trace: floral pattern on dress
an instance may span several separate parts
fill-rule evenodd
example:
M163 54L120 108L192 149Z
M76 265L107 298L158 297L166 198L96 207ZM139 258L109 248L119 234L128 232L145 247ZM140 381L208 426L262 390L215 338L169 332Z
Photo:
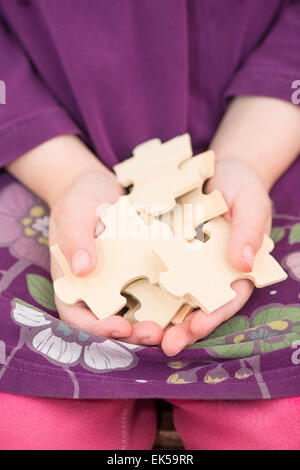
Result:
M20 183L14 182L5 187L1 193L0 204L0 224L1 228L0 235L0 246L9 246L11 254L17 258L26 260L49 271L48 227L49 229L49 212L44 203L21 185Z
M205 348L212 356L226 358L236 358L240 359L282 349L291 346L294 341L300 338L300 304L291 305L273 304L269 304L255 310L250 317L237 314L217 328L206 338L190 346L189 349L196 348Z
M29 330L26 335L26 344L33 351L43 356L55 365L64 366L74 366L79 364L84 368L90 371L98 373L114 370L126 370L133 367L137 364L138 360L133 350L142 349L141 347L113 340L97 337L77 329L42 312L28 305L19 303L17 301L13 303L12 317L15 322L21 326L25 327Z
M300 281L300 250L296 252L291 253L285 257L283 262L284 266L288 269L289 273L296 281Z
M261 373L260 356L266 353L290 347L300 340L300 305L270 304L255 310L251 316L236 315L222 324L206 338L197 342L185 349L205 349L212 358L211 365L208 360L205 364L195 367L194 363L178 361L168 363L169 367L177 370L168 377L167 382L174 384L184 384L202 381L207 384L216 385L233 378L240 380L244 380L254 377L260 389L263 398L271 398L270 393ZM223 363L217 362L221 359L238 359L239 368L230 374Z

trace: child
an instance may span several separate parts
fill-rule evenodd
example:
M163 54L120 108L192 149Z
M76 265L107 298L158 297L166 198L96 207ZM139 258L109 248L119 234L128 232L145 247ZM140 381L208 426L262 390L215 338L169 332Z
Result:
M73 0L0 0L1 30L0 78L6 83L7 104L0 107L1 164L11 174L47 203L51 210L49 244L59 243L75 275L83 277L92 271L97 262L94 240L96 228L95 210L99 204L116 202L122 190L110 168L120 160L128 157L135 145L157 136L164 141L188 131L191 135L195 152L211 148L217 153L216 174L207 184L207 193L216 188L222 191L230 210L232 229L228 250L229 261L240 270L251 271L254 257L262 242L263 234L270 231L272 214L269 190L296 158L300 150L300 109L291 103L292 83L300 77L299 35L300 17L300 2L276 0L229 0L225 2L206 0L109 0L77 0L75 9ZM168 397L174 404L175 421L187 448L275 448L300 448L300 426L292 419L299 409L299 398L282 398L277 401L195 401L191 399L259 398L257 393L233 391L229 395L224 388L211 395L194 385L193 392L168 388L161 394L138 384L128 392L120 384L118 393L111 389L111 395L99 381L92 398L119 398L118 400L76 401L52 400L68 397L68 393L50 391L52 385L46 384L43 392L31 386L7 386L0 374L0 390L11 393L1 395L0 448L100 448L104 449L151 448L155 433L155 419L152 402L140 399L151 397ZM252 292L252 283L243 279L232 284L238 295L234 300L209 316L201 311L194 312L181 324L163 331L153 322L140 322L131 326L123 317L115 316L99 322L82 303L71 307L55 300L60 319L76 328L102 337L124 339L130 350L132 344L144 346L145 366L154 380L152 365L153 351L170 364L174 355L179 366L185 358L183 349L208 335L242 308ZM295 370L286 380L286 392L280 386L271 393L261 393L264 398L296 396L300 389L291 385L296 374ZM57 265L51 262L52 280L60 276ZM21 296L12 285L5 295ZM4 191L12 180L2 173ZM147 426L142 436L138 428L146 419ZM92 394L81 392L76 397L90 398ZM160 344L164 354L156 349L146 347ZM3 369L6 373L10 366L5 362ZM3 273L9 263L3 261ZM296 163L292 171L300 171ZM51 398L32 398L38 395Z

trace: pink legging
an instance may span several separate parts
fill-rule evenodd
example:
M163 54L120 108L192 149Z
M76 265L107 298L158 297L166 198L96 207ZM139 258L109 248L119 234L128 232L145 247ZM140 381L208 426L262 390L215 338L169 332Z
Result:
M126 450L151 449L156 435L156 418L154 402L150 400L69 400L37 398L0 394L0 450L54 450L58 449L67 450ZM293 398L264 401L214 401L170 400L174 407L174 419L176 427L182 438L186 449L217 450L255 449L280 450L300 450L300 397Z

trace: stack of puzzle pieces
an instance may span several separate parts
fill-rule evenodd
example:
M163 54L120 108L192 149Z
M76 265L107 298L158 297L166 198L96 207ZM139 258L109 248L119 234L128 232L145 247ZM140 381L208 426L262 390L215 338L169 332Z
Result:
M99 261L95 270L87 277L77 277L72 274L66 259L57 245L51 247L52 252L64 272L64 276L53 283L57 295L64 303L72 305L79 301L84 301L94 314L100 319L119 313L127 306L125 316L130 322L141 321L154 321L164 329L167 325L181 323L192 309L199 307L209 314L233 299L237 293L230 287L233 281L246 278L252 280L257 287L263 287L286 279L286 273L270 254L273 248L273 241L266 235L262 246L256 255L252 272L244 273L234 268L228 260L226 255L231 226L222 216L228 209L222 195L218 190L204 195L203 184L214 175L215 159L213 151L208 151L193 157L190 135L185 134L164 143L155 138L134 148L133 156L113 168L122 187L131 188L127 196L122 196L117 203L109 207L99 207L97 215L105 225L103 233L95 240ZM205 234L206 240L199 235L199 227L203 228L200 235Z

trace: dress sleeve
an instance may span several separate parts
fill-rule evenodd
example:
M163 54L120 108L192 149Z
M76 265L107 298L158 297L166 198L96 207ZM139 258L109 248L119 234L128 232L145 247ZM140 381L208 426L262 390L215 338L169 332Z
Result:
M295 81L300 79L300 0L289 0L283 8L277 20L261 44L255 49L236 73L228 88L225 93L225 98L229 98L237 95L250 95L274 97L291 102L293 93L292 84Z
M49 90L39 77L23 49L0 18L0 87L0 168L7 164L29 150L56 136L66 134L80 134L80 130L72 120L65 109L61 107Z

